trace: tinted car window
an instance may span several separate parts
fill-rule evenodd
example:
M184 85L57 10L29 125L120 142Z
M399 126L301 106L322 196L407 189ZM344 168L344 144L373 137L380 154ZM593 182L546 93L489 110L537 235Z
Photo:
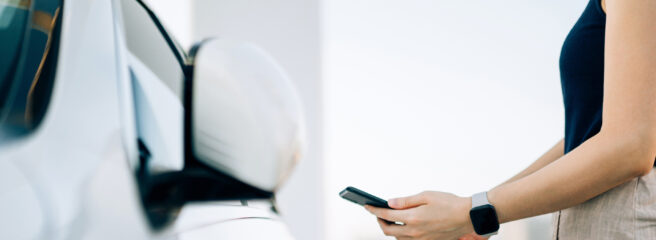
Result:
M161 25L152 18L147 10L136 0L121 0L122 11L127 44L128 49L159 77L178 97L182 97L183 79L184 77L182 69L181 56L177 55L170 43L163 35Z
M19 55L21 43L24 38L28 14L29 15L27 1L23 1L13 5L0 2L0 39L2 39L2 45L0 45L1 52L0 57L0 85L7 85L9 81L9 71L17 60ZM7 88L3 89L7 92Z
M0 124L3 135L20 135L29 132L37 127L45 114L50 98L56 67L61 19L62 0L18 0L8 1L0 1Z

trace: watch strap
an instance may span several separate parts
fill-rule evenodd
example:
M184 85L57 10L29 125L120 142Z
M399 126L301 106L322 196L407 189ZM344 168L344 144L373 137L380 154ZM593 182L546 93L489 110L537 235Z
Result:
M485 205L490 204L487 197L487 192L481 192L473 195L472 196L472 208Z

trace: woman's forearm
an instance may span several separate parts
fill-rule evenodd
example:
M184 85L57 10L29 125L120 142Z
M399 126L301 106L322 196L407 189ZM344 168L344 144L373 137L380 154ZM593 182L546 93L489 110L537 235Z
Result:
M556 160L564 155L564 139L561 140L535 161L529 166L519 173L514 176L503 183L501 185L516 181L517 180L529 175L533 173Z
M539 215L574 206L636 177L648 173L649 169L644 163L649 163L649 157L653 163L654 156L649 152L644 150L651 147L644 146L646 141L627 133L623 137L616 135L611 136L600 133L566 155L529 175L515 181L498 186L488 193L489 201L496 207L500 223L512 221L523 218Z

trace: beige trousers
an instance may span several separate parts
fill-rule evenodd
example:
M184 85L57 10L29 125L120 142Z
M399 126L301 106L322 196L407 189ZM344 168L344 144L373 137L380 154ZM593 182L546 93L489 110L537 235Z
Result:
M652 239L656 240L656 167L649 174L632 180L608 191L579 205L553 213L553 240L575 240L590 239L599 240Z

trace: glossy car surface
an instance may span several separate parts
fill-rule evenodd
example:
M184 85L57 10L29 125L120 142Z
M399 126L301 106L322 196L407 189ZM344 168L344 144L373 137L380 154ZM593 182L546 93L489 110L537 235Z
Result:
M144 199L144 190L157 184L150 177L181 172L186 169L184 89L189 76L188 56L175 42L143 2L135 0L6 0L0 2L0 50L0 183L0 239L264 239L291 239L289 232L276 213L271 200L221 199L221 191L198 201L177 201L177 205L152 205ZM167 217L158 223L150 213L160 211ZM180 174L171 181L184 181L189 174ZM168 204L167 195L155 199ZM140 178L139 171L146 169L149 174ZM146 151L149 161L143 161Z

